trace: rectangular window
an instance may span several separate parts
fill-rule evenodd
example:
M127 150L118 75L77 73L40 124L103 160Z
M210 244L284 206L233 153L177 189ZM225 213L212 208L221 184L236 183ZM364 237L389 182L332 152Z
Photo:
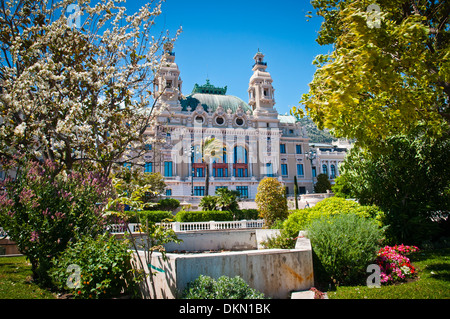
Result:
M317 173L316 172L316 168L314 165L312 168L312 177L316 177Z
M199 177L204 177L203 170L203 168L197 168L196 171L196 175L194 176Z
M243 198L248 198L248 186L237 186L236 189L240 194L240 197Z
M302 154L302 146L300 145L296 145L296 154Z
M166 161L168 162L164 162L164 176L167 177L172 177L172 173L173 163L170 161Z
M304 176L303 164L297 164L297 175L300 176Z
M194 189L194 196L204 196L205 194L205 186L195 186Z
M165 195L167 196L171 196L172 194L172 190L170 189L166 189Z
M286 145L284 144L280 144L280 153L286 153Z
M281 172L283 176L289 175L288 174L288 169L287 164L281 164Z
M236 169L238 170L234 169L235 175L235 177L248 177L248 170L243 168L240 168Z
M147 173L152 173L153 171L153 166L152 164L154 163L150 162L146 162L145 165L144 172Z

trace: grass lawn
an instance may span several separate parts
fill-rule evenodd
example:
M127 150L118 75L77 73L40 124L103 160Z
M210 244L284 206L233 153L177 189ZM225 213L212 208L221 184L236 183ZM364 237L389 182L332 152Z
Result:
M424 251L420 251L409 256L410 260L419 272L417 280L405 283L387 286L383 286L380 288L369 288L366 286L359 286L337 287L336 291L331 291L327 292L328 298L333 299L450 299L450 247L444 249L440 249Z
M0 299L56 299L55 295L47 290L39 288L37 285L33 283L31 279L32 277L31 266L23 256L17 257L0 257Z

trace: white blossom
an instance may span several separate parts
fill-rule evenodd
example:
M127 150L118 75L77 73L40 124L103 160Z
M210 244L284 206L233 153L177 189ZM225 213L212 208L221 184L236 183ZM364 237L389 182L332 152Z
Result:
M30 1L11 0L6 2L6 10L0 10L0 33L11 35L0 40L3 50L0 54L0 89L0 151L7 153L21 149L36 157L52 155L54 160L69 163L81 158L88 158L96 162L103 160L112 162L119 159L128 144L135 148L146 143L145 128L153 123L151 85L153 76L163 62L161 49L164 42L174 42L180 33L180 28L172 39L166 33L156 36L151 34L155 19L162 13L161 1L147 3L138 11L130 15L122 5L125 1L101 0L92 5L90 0ZM77 4L82 11L80 28L69 28L65 12L70 4ZM20 24L25 17L29 23ZM68 156L67 148L73 151Z

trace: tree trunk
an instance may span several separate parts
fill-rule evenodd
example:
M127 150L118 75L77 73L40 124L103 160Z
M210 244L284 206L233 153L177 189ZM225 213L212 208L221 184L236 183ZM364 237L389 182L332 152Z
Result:
M208 190L209 188L209 163L206 163L205 170L205 196L208 196L209 194Z
M294 188L295 204L295 209L298 210L298 185L297 178L298 177L294 176Z

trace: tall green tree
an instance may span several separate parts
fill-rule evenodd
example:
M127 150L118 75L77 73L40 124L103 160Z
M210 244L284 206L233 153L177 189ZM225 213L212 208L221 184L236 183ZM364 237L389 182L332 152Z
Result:
M420 244L420 240L428 239L433 235L440 235L439 230L436 226L444 222L450 212L450 138L448 134L442 138L435 140L422 137L398 136L387 138L384 154L374 153L364 149L353 148L340 168L341 176L338 187L341 195L357 198L362 205L377 205L387 214L385 224L391 225L387 231L391 238L395 238L399 241L407 241ZM439 223L431 223L432 219Z
M396 134L406 134L420 125L431 136L440 136L449 129L450 109L450 2L446 0L378 0L374 1L354 0L312 0L311 2L318 16L324 19L316 41L322 45L332 45L332 53L317 56L314 63L318 68L310 85L310 91L303 95L301 102L306 112L321 129L328 128L335 137L356 138L359 144L376 148L383 145L385 139ZM293 113L303 117L305 112L300 108L293 108Z

